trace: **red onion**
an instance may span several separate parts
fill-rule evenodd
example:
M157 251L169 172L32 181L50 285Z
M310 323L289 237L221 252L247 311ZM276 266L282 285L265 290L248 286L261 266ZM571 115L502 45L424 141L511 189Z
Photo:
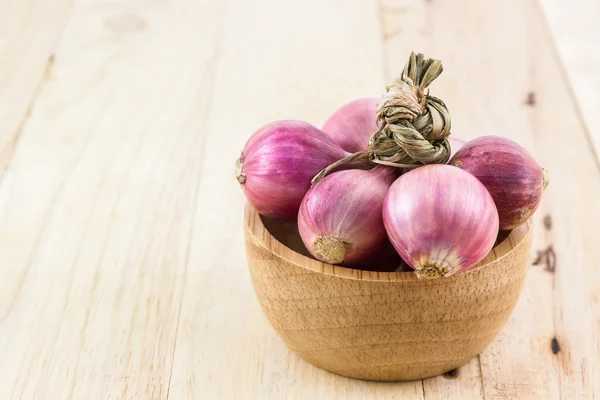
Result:
M326 133L344 150L353 153L367 150L370 136L378 130L376 119L377 105L380 99L376 98L361 98L353 101L344 105L335 112L325 123L322 129Z
M450 136L449 135L448 140L450 144L451 148L450 160L452 158L454 154L464 146L467 142L461 139L453 137L454 136Z
M458 151L449 163L470 173L479 179L491 194L498 210L500 223L500 229L506 230L515 228L529 219L538 207L546 184L545 172L525 149L516 143L506 138L494 136L484 136L471 141Z
M338 146L325 134L317 128L305 122L288 120L271 123L261 128L249 139L236 164L236 176L249 202L260 214L271 217L295 217L304 196L311 186L311 179L321 170L332 163L349 155Z
M479 181L471 175L457 168L447 165L438 164L420 167L404 174L392 184L385 199L383 207L383 218L386 230L393 245L405 261L414 269L420 278L437 278L468 270L484 258L493 247L498 231L498 214L491 195Z
M322 261L332 264L354 265L377 252L387 240L382 218L382 206L385 195L396 175L396 171L392 168L378 166L370 170L348 170L337 172L324 178L310 189L302 202L298 217L299 231L304 243L313 256Z

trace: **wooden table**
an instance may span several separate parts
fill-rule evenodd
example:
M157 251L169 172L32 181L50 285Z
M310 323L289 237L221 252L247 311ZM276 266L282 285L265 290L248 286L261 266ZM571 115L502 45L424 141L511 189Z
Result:
M600 1L580 0L576 6L557 0L454 1L444 0L253 0L0 0L0 383L0 399L480 399L600 399L600 257L598 236L600 185ZM294 118L320 125L336 107L356 97L381 95L413 49L443 60L446 69L431 90L450 106L454 136L466 139L489 134L505 135L525 145L550 172L551 182L536 220L535 250L524 293L507 327L491 346L452 377L443 376L416 382L385 384L346 379L316 369L289 352L263 317L246 272L242 238L243 196L233 177L233 163L250 133L274 119Z

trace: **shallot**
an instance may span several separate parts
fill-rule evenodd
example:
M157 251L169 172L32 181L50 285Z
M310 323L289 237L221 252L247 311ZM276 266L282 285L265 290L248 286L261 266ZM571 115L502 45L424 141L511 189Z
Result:
M295 217L304 196L311 186L311 178L321 170L334 162L349 155L331 140L328 136L317 128L305 122L290 120L283 120L266 125L253 134L247 143L236 163L236 176L250 204L262 215L272 217Z
M367 150L370 136L378 130L376 119L377 105L380 99L376 98L360 98L344 105L335 112L324 124L322 130L326 133L344 150L353 153Z
M499 214L500 229L504 230L513 229L528 220L539 206L544 189L547 184L545 172L528 152L518 144L506 138L495 136L483 136L469 142L456 153L451 160L450 164L466 171L478 178L492 195Z
M404 174L391 185L383 205L383 221L390 240L400 255L416 272L419 278L434 278L451 275L470 269L486 256L494 244L498 231L498 214L491 195L477 179L468 173L452 166L441 164L422 166Z
M301 204L298 216L299 231L305 245L315 258L331 264L355 265L380 250L387 240L382 218L382 207L385 196L396 175L396 170L388 167L378 166L370 170L359 169L340 171L326 177L317 183L309 190Z

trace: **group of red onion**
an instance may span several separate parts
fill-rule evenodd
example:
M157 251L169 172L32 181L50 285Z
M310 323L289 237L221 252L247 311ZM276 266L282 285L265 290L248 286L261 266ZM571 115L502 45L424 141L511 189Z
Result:
M271 123L258 130L248 141L237 163L237 178L250 204L262 215L279 218L297 218L300 235L309 252L319 260L335 265L358 266L380 251L389 239L400 256L422 278L436 278L468 270L481 261L494 246L499 230L510 230L526 222L538 207L546 183L544 171L524 148L509 139L493 136L480 137L467 143L450 137L451 159L447 164L430 164L406 171L381 165L368 169L345 166L311 186L311 179L327 166L351 154L365 150L371 136L378 128L375 116L378 98L356 100L340 108L330 117L321 130L306 122L288 120Z

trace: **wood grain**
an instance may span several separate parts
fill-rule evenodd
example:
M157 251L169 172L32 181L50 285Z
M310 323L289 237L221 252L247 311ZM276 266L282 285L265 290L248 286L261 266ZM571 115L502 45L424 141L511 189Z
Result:
M67 23L73 0L58 0L51 4L44 0L0 0L0 80L0 180L4 174L32 108L35 96L39 94L41 85L51 79L55 48ZM0 257L0 322L6 312L7 304L11 303L19 286L22 275L11 266L15 260ZM6 185L0 191L0 219L5 209L4 205L7 200L8 192ZM10 235L18 235L19 231L10 231Z
M600 15L600 0L586 0L578 1L576 7L558 0L540 0L539 5L546 19L545 23L552 36L553 44L558 55L558 62L561 69L561 75L565 76L570 86L567 94L576 104L577 111L583 121L586 133L594 149L594 153L600 169L600 116L597 112L600 108L600 73L600 28L597 23Z
M279 227L273 225L273 231L267 230L257 212L252 207L246 206L245 239L247 259L255 291L268 320L290 348L306 360L323 369L345 376L362 379L384 381L414 380L441 374L461 366L480 353L495 337L505 323L517 302L528 270L532 231L528 224L517 228L471 271L444 279L418 280L412 272L384 273L349 269L325 264L304 256L291 248L287 236L277 240Z
M322 399L591 399L600 397L600 275L596 233L600 221L598 151L597 1L587 0L569 6L554 0L493 2L380 0L312 0L299 2L225 0L0 0L0 395L0 399L163 399L167 398ZM233 163L249 134L268 121L294 117L320 125L336 107L354 98L379 95L387 81L400 70L410 49L443 59L445 71L431 89L447 102L453 117L453 135L467 139L484 134L502 134L523 143L550 172L551 182L537 216L532 263L521 299L506 327L482 355L449 375L406 383L376 383L345 378L316 369L289 350L267 322L253 293L243 253L243 197L233 178ZM271 299L270 308L315 307L315 298L293 304L285 299ZM317 333L299 343L310 352L325 344ZM381 294L377 301L388 302L392 294Z
M51 2L44 0L1 0L0 5L0 44L0 78L0 171L4 171L13 151L32 106L35 97L39 92L40 85L46 80L50 78L55 49L67 22L72 5L72 0L59 0Z
M202 132L212 91L218 10L208 3L78 1L56 54L53 76L42 88L0 190L6 193L0 224L0 263L7 272L1 283L9 289L1 304L0 346L3 356L0 365L0 399L166 398L189 247L189 237L196 205L196 192L205 136ZM202 35L196 24L202 20Z

